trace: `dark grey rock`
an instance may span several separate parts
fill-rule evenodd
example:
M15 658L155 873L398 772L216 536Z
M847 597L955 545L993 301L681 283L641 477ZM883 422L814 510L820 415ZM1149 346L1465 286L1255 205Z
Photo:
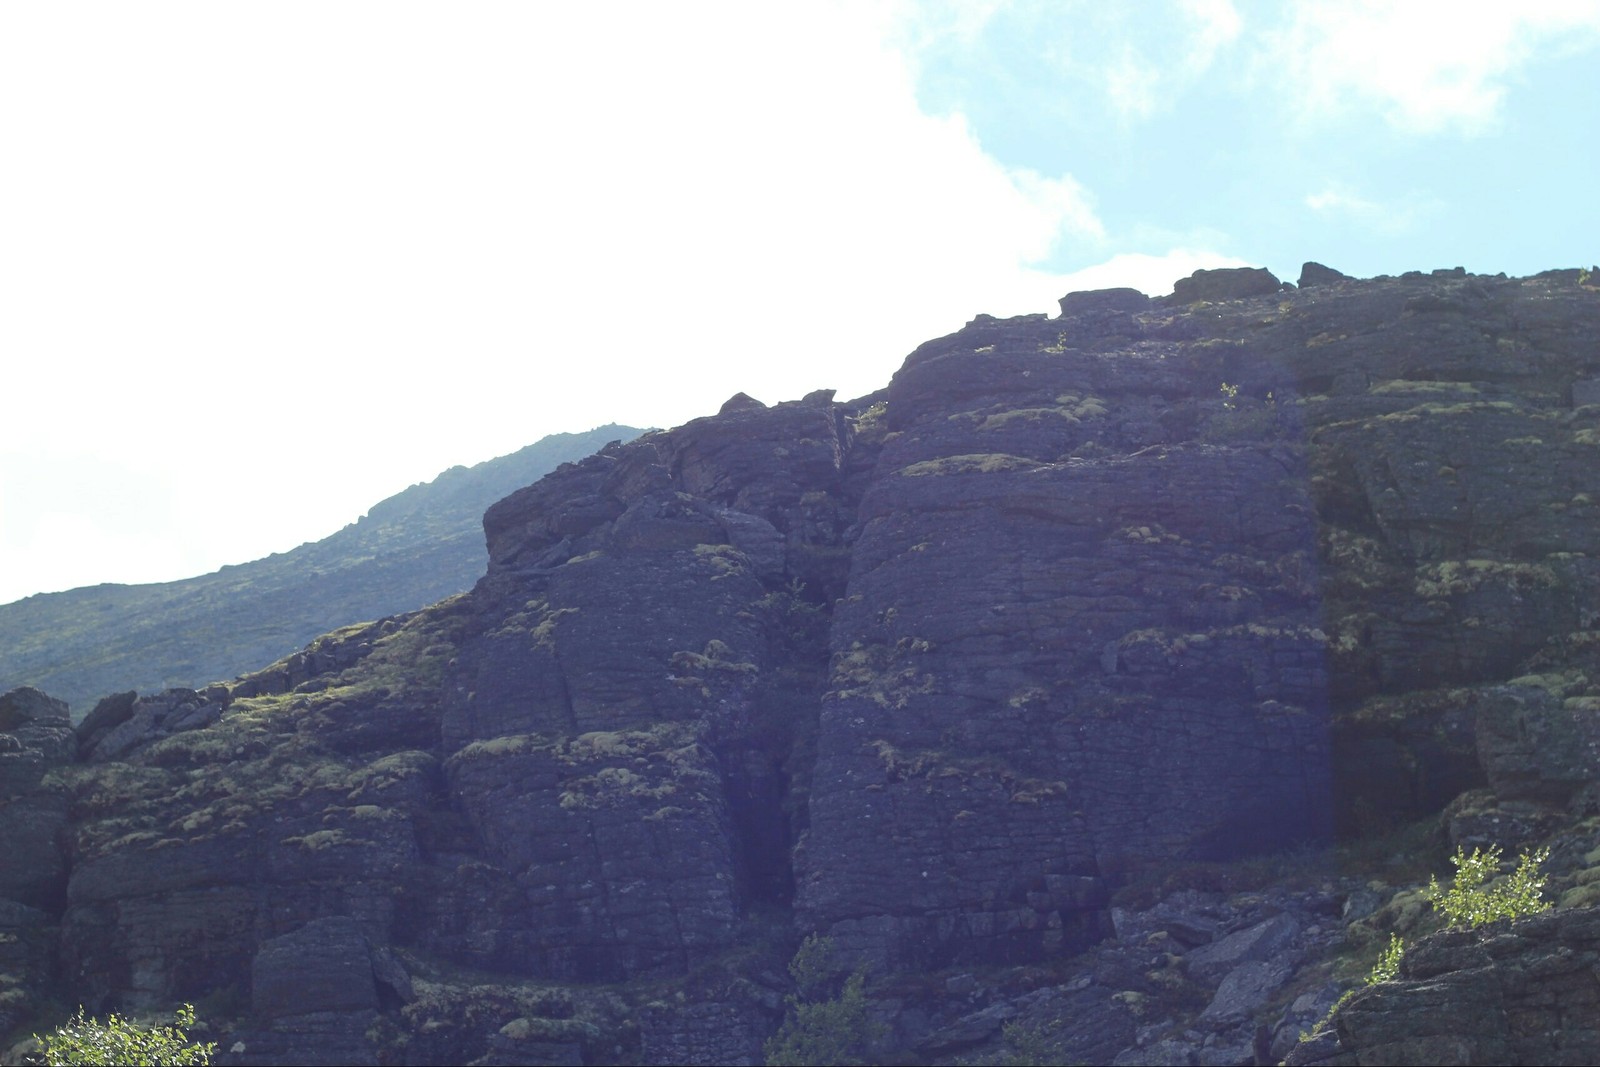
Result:
M1327 285L1350 280L1350 276L1316 262L1308 261L1303 265L1298 284L1299 289L1306 289L1314 286Z
M1185 966L1190 973L1202 978L1219 978L1245 963L1267 961L1284 950L1300 931L1301 925L1293 916L1282 914L1230 934L1187 954L1184 958Z
M1561 700L1542 688L1505 686L1486 693L1479 702L1476 733L1480 759L1496 796L1502 801L1528 800L1565 805L1575 793L1600 777L1600 718L1592 712L1564 706Z
M269 1019L314 1013L349 1012L377 1009L378 999L369 944L357 923L347 917L330 917L311 921L295 931L263 942L252 965L252 1010L259 1016Z
M1202 269L1175 283L1172 299L1177 304L1188 304L1200 301L1225 301L1272 294L1280 290L1281 282L1265 268L1241 268Z
M1293 973L1293 966L1284 960L1252 960L1239 964L1227 973L1213 998L1202 1014L1202 1018L1212 1020L1241 1019L1252 1015L1269 1001Z
M1136 288L1112 288L1108 289L1071 292L1059 300L1062 317L1069 317L1091 312L1116 312L1131 313L1145 310L1150 305L1150 298Z
M720 408L718 414L723 415L744 410L764 410L767 405L743 392L739 392L730 397Z

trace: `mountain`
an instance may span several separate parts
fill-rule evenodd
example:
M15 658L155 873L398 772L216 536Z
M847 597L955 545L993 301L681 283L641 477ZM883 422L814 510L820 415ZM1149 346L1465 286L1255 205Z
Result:
M1600 860L1600 289L1576 269L1511 280L1450 270L1357 280L1309 263L1293 287L1258 269L1199 272L1157 300L1128 289L1066 295L1060 317L978 318L912 352L883 392L841 403L827 389L771 407L737 394L716 415L606 448L507 495L483 514L488 568L471 590L416 611L337 630L233 684L105 699L74 729L62 704L31 688L0 696L0 1031L22 1032L54 1004L149 1010L195 1001L231 1063L746 1063L760 1061L793 996L832 996L873 1061L1179 1063L1594 1062ZM1454 850L1492 844L1514 853L1546 847L1547 918L1443 935L1422 891ZM1371 967L1392 934L1410 943L1393 981L1359 993L1321 1038L1297 1043Z
M67 701L81 716L98 698L117 690L159 691L174 686L199 686L259 667L340 626L415 609L471 587L486 564L479 522L483 510L497 499L564 463L581 459L614 439L631 440L642 431L610 424L584 433L553 434L512 454L469 467L455 467L376 504L356 522L322 540L207 575L166 583L139 585L108 584L34 596L0 607L0 691L26 684L44 689Z

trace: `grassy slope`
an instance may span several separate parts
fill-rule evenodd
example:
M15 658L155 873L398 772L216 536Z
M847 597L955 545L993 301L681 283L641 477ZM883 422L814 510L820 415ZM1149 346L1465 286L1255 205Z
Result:
M467 468L456 467L379 503L357 522L320 541L206 575L173 582L133 586L110 584L34 596L0 607L0 691L31 684L67 701L80 719L101 695L132 689L147 692L175 686L198 687L270 663L321 634L350 623L413 610L470 587L482 574L487 560L480 525L482 513L492 503L564 462L580 459L615 439L631 440L639 430L610 424L584 433L551 435L517 452Z

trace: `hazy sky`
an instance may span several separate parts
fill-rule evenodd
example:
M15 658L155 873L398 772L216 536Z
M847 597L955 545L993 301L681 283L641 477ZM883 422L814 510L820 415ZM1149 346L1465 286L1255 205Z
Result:
M1517 275L1600 260L1600 0L1329 2L759 3L81 3L45 0L0 5L0 362L7 383L0 427L0 603L41 590L186 577L326 536L381 498L447 468L507 453L548 433L614 422L668 426L711 412L740 389L771 403L830 386L846 398L881 387L913 346L983 313L1052 312L1064 291L1126 283L1160 294L1196 267L1251 263L1292 280L1308 258L1360 275L1454 266Z

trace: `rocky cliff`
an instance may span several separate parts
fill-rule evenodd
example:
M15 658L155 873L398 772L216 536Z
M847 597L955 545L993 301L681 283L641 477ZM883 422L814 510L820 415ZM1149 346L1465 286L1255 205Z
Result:
M25 1026L56 998L98 1010L200 1001L233 1062L752 1062L781 1017L785 962L801 932L830 935L841 967L867 966L886 1035L877 1055L947 1061L993 1048L1008 1020L1050 1029L1058 1056L1131 1062L1240 1062L1275 1054L1328 1003L1329 966L1350 925L1388 916L1365 879L1322 866L1315 877L1250 883L1239 858L1373 836L1442 811L1454 839L1524 841L1572 831L1596 774L1588 715L1599 703L1600 293L1576 270L1517 280L1447 271L1358 281L1310 264L1296 288L1262 271L1201 272L1160 300L1130 290L1069 294L1058 317L979 318L913 353L883 392L842 404L828 390L769 407L739 394L715 416L609 447L503 499L484 515L489 571L472 591L412 614L344 629L233 685L106 699L72 733L58 704L20 690L0 709L0 843L7 849L0 1023ZM1556 886L1580 888L1582 850L1571 846Z

